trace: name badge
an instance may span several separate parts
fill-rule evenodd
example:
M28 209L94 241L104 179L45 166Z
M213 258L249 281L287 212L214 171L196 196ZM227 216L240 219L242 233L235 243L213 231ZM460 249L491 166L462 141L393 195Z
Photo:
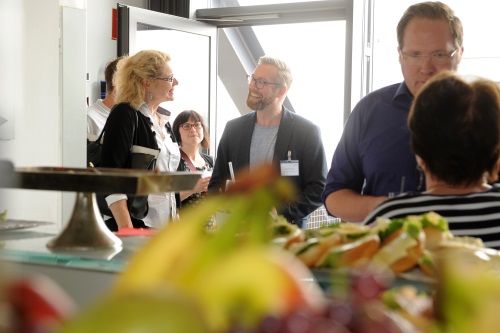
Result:
M281 160L280 162L281 176L299 176L299 160Z

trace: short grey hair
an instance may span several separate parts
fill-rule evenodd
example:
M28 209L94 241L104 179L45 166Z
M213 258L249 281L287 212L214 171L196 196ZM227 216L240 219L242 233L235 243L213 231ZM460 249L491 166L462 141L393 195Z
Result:
M266 64L274 66L278 69L278 73L277 82L281 84L285 84L289 90L293 80L290 67L282 60L275 57L265 55L259 58L258 64Z

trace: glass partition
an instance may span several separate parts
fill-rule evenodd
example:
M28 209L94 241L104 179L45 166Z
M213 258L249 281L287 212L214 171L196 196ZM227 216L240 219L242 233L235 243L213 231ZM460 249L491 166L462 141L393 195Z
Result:
M217 28L207 24L175 16L133 7L120 5L118 20L118 55L133 54L145 49L155 49L169 53L172 57L171 66L179 83L175 88L175 100L161 105L171 112L171 123L182 110L195 110L203 115L208 125L210 133L215 126L215 117L217 74L216 70ZM215 152L215 139L211 144L210 150Z
M136 40L135 51L150 49L154 49L166 52L170 54L172 58L170 64L176 79L179 81L179 85L175 87L175 97L174 101L163 103L162 107L172 112L171 119L174 120L178 113L184 110L195 110L204 116L207 120L209 116L210 100L209 96L210 68L209 64L210 60L210 39L206 36L174 30L166 29L151 29L150 25L147 29L137 31Z

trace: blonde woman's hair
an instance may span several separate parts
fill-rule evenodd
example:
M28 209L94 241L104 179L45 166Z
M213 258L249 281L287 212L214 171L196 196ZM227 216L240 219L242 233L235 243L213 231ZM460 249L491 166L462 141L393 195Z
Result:
M133 108L138 109L144 102L146 91L142 80L151 80L151 84L155 85L159 83L154 79L162 74L165 64L171 60L170 55L164 52L153 50L143 50L131 56L126 56L120 60L117 66L117 70L113 78L115 89L115 103L129 103Z

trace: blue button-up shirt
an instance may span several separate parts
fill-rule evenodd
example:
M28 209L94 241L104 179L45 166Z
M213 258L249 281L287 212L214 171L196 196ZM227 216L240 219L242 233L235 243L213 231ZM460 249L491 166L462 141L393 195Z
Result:
M410 137L407 125L407 118L413 97L404 83L400 83L385 87L371 93L364 97L356 106L349 117L344 129L343 134L334 154L322 197L323 203L329 194L342 189L349 189L362 194L378 196L386 196L391 192L424 190L420 173L416 168L416 158L410 147Z

